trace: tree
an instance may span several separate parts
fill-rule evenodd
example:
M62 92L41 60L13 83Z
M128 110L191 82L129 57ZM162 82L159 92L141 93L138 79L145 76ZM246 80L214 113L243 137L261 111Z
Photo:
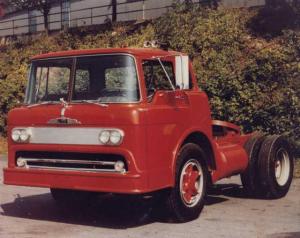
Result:
M299 17L300 13L300 0L265 0L265 5L259 9L258 13L249 23L251 30L257 35L263 36L268 39L281 35L282 35L285 30L293 29L295 30L299 29L300 19Z
M54 3L58 1L54 0L8 0L8 3L12 4L14 6L18 9L26 9L31 10L35 9L40 11L43 15L44 21L44 26L46 35L48 35L49 31L49 24L48 17L51 7L53 4Z

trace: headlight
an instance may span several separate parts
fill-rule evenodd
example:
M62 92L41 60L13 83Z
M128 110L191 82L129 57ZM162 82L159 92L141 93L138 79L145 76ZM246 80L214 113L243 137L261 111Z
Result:
M11 137L14 142L23 143L25 143L29 141L30 137L30 131L28 129L24 128L20 128L16 129L13 129L12 132Z
M110 136L110 132L107 130L103 130L99 135L99 141L103 144L107 144L109 142Z
M15 128L12 132L12 133L11 137L13 141L18 142L20 139L21 131L16 129Z
M108 129L100 132L99 136L99 140L101 144L106 145L117 145L121 144L123 137L123 132L117 129Z
M120 144L121 140L122 140L122 136L120 132L118 131L112 131L110 135L110 141L113 145L117 145Z
M20 139L22 142L28 141L28 140L30 136L30 135L27 130L21 130Z

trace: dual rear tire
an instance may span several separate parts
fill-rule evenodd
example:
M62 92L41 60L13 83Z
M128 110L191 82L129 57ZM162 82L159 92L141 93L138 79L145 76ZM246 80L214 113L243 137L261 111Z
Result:
M241 174L241 180L244 188L250 196L255 196L271 198L277 198L284 197L287 193L291 184L293 175L294 165L294 160L290 146L287 140L282 136L275 135L271 136L267 136L256 134L245 143L245 149L249 157L249 162L248 167L245 172Z

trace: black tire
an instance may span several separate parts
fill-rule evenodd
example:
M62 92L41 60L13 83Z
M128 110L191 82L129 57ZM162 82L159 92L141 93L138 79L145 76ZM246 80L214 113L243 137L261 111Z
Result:
M258 133L249 138L247 142L245 143L244 148L248 155L248 166L244 172L239 176L241 176L241 180L243 187L248 195L251 196L255 196L259 195L261 188L259 176L258 161L258 157L259 153L262 143L265 138L266 137L262 134Z
M197 218L200 214L203 208L205 200L206 195L207 187L208 170L206 164L206 157L204 152L198 145L191 143L186 143L181 149L177 158L176 164L175 181L175 185L166 196L166 203L169 210L172 216L176 222L186 222ZM191 173L196 176L197 168L199 172L198 175L199 177L195 179L195 190L197 190L197 185L199 191L193 198L192 196L190 200L194 202L189 205L185 200L185 196L183 192L182 184L185 179L186 174L190 174L188 176L189 181L192 181L192 177ZM191 169L189 173L185 172L190 168L191 165ZM192 185L194 182L188 182ZM199 176L201 171L201 176L203 177ZM187 184L186 182L184 186Z
M261 182L262 187L262 191L265 196L271 198L278 198L282 197L286 195L289 189L293 176L294 164L294 160L289 143L283 136L274 135L272 136L268 136L263 142L259 154L259 174Z
M79 204L83 202L88 202L96 198L97 194L98 193L85 191L74 190L64 189L50 188L50 191L53 198L56 202L60 204L65 205Z

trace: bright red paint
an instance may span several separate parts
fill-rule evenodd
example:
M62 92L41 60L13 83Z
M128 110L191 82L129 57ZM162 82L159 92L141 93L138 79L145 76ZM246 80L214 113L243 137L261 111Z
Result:
M122 193L144 193L174 186L175 176L175 165L178 152L186 139L194 133L206 138L210 144L212 151L210 155L214 161L210 163L209 170L211 174L212 182L244 171L247 166L248 158L243 146L249 135L241 135L238 127L230 123L217 121L212 121L207 95L199 89L190 62L190 68L193 84L192 90L157 91L151 103L147 102L145 85L141 62L144 59L150 59L154 56L168 56L171 60L173 56L181 53L152 49L134 49L122 48L120 49L105 49L70 51L45 54L32 58L37 59L83 55L115 53L124 53L133 55L136 59L141 91L141 101L137 103L125 104L111 104L107 108L85 103L75 104L71 102L65 113L66 117L76 118L81 121L82 125L73 125L68 127L113 127L121 129L125 132L124 142L119 146L65 145L19 144L15 143L8 137L9 151L8 168L4 169L4 183L6 184L100 191ZM16 168L15 163L15 155L17 151L53 151L121 154L125 157L130 171L125 174L95 173L71 171L60 171ZM8 135L14 127L25 126L37 127L42 126L49 126L46 122L60 115L62 105L42 105L34 107L29 107L25 105L10 111L8 121ZM218 125L228 129L225 136L213 137L212 125ZM197 178L192 174L188 180L193 182ZM191 186L185 189L193 192Z
M197 195L198 193L197 189L195 186L196 183L199 177L199 171L194 169L192 164L190 164L185 170L184 172L182 184L182 190L184 194L183 195L186 201L190 202L192 199L192 197Z

